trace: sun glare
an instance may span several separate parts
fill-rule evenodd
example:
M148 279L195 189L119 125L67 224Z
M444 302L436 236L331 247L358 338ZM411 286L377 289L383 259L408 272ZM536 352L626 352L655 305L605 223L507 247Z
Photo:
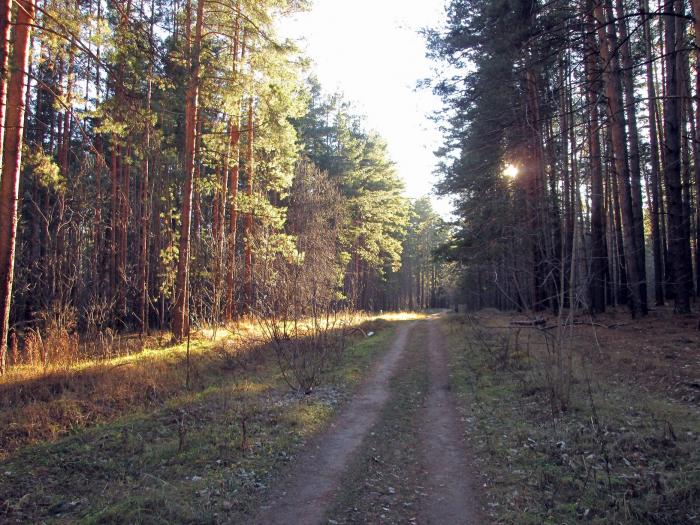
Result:
M516 166L512 164L507 164L504 169L502 174L509 178L516 178L519 173L519 168Z

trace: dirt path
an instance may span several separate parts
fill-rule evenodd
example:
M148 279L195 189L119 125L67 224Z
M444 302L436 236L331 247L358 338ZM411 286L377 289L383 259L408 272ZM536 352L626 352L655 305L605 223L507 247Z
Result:
M352 454L361 444L368 431L376 421L389 396L388 383L403 353L412 325L402 325L399 329L390 348L330 429L309 443L305 452L296 459L296 465L282 484L273 491L266 505L261 508L253 523L269 525L286 524L308 525L321 523L334 495L334 491L347 467Z
M430 385L424 410L421 432L425 468L427 476L426 485L426 493L421 514L421 522L435 524L477 524L482 522L475 490L475 484L465 452L464 433L459 422L459 415L455 407L449 385L449 371L448 358L445 348L445 340L437 320L431 319L428 324L429 329L427 354L428 358Z
M472 473L465 447L464 431L449 388L449 363L439 317L435 316L427 321L400 327L391 347L329 430L311 441L280 486L274 489L266 505L261 508L253 523L319 525L331 512L335 523L358 523L365 522L438 524L443 525L483 523ZM372 449L371 457L361 457L360 446ZM395 413L414 415L397 419ZM416 334L408 344L411 329Z

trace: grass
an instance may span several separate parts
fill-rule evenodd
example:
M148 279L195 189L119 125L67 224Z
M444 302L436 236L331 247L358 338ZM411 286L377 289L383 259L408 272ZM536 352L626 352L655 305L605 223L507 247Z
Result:
M424 489L418 482L423 476L420 454L420 412L428 386L428 371L425 365L426 332L420 324L413 328L412 337L401 365L402 371L396 373L390 381L390 398L383 409L378 421L371 429L344 477L336 501L327 515L329 523L412 523L417 517L418 503Z
M234 351L222 352L221 341L195 340L191 350L191 390L184 389L184 347L145 351L140 354L101 363L81 364L73 369L32 377L14 378L1 385L4 394L11 394L17 407L3 396L1 437L7 444L0 466L0 522L113 523L216 523L241 521L256 506L264 488L290 460L307 438L325 427L379 353L389 346L394 326L406 317L364 319L364 330L377 332L373 337L356 337L337 368L325 376L323 384L313 395L301 397L289 391L281 379L273 357L262 347L244 348L234 341ZM246 351L254 355L243 360Z
M622 370L606 371L609 361L602 368L597 366L598 353L588 341L575 342L566 410L561 411L552 399L550 365L536 341L527 348L512 348L507 363L503 363L504 322L485 318L477 328L465 322L462 316L452 316L445 322L452 359L454 385L462 410L470 425L470 435L477 464L483 474L491 517L497 523L527 524L598 523L692 524L700 521L700 418L696 405L679 402L662 389L642 388L633 381L621 380Z

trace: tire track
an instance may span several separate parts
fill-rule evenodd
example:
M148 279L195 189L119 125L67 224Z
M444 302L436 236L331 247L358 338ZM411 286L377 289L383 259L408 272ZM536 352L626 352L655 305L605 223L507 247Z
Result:
M421 433L423 446L424 462L427 478L426 496L422 506L421 523L446 525L455 524L479 524L483 522L475 490L476 484L467 458L464 435L450 390L449 381L449 367L444 338L438 320L432 318L428 323L428 341L427 356L429 369L430 385L424 411Z

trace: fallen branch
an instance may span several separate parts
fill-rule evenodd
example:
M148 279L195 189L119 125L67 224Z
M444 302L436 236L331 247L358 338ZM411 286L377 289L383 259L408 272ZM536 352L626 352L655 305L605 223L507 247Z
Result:
M631 322L623 323L615 323L607 325L601 323L586 321L571 321L573 322L568 322L561 325L553 325L547 326L540 328L543 330L550 330L558 327L559 326L594 326L609 329L614 329L619 327L626 326L632 324Z
M528 327L529 326L538 327L546 324L546 320L543 318L536 318L531 320L522 320L518 321L514 320L509 323L513 326L524 326Z

